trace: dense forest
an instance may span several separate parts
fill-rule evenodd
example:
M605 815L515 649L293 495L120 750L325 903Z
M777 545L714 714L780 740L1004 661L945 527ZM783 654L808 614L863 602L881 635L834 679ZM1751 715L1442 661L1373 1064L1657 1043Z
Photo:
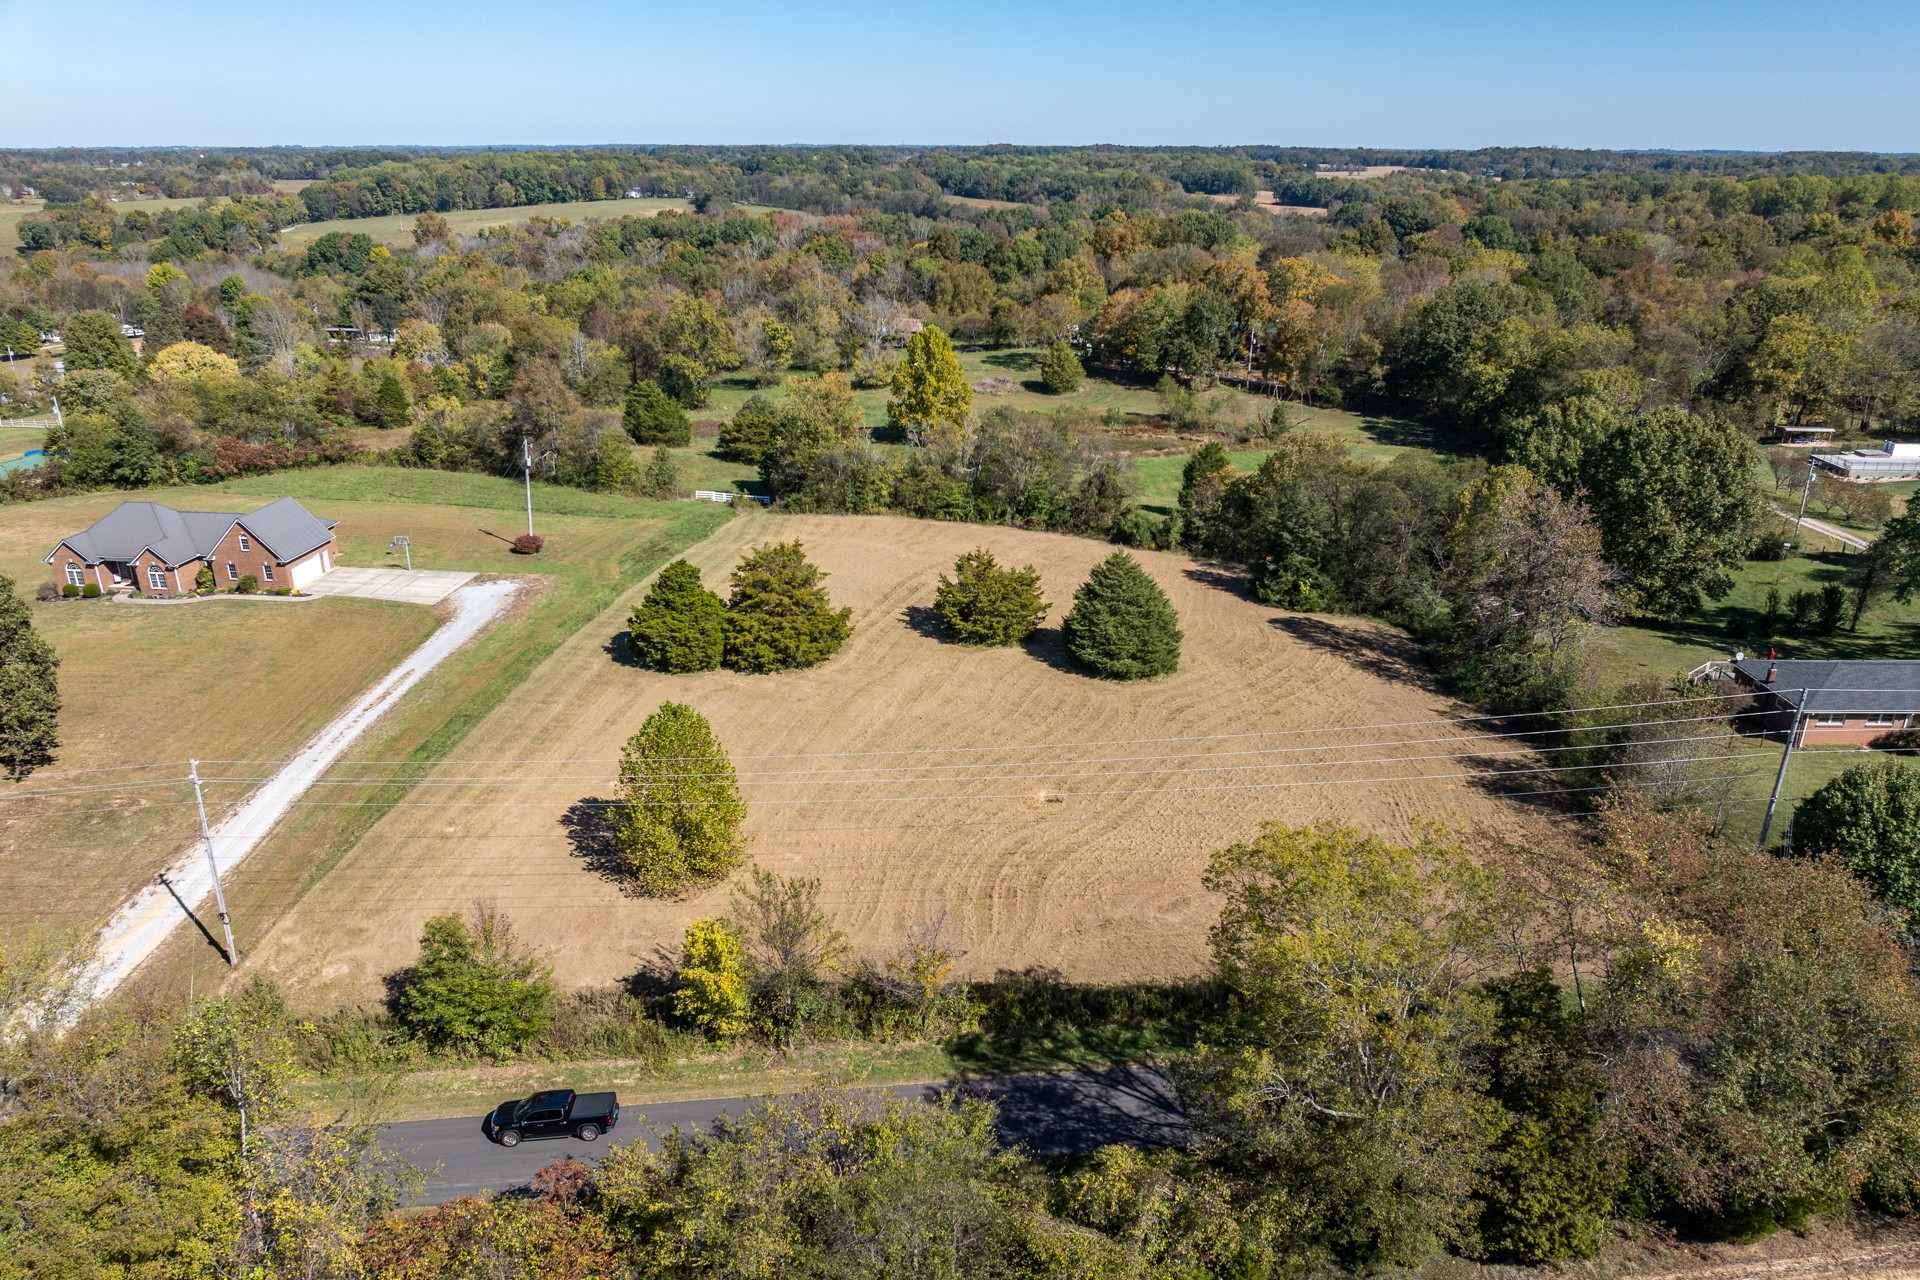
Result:
M1725 591L1733 565L1780 536L1759 499L1757 442L1784 425L1824 425L1855 439L1910 431L1920 408L1920 180L1908 159L1501 152L1468 155L992 147L440 152L128 153L124 158L36 155L27 167L65 182L233 178L258 188L270 173L312 172L297 189L209 197L192 207L121 210L94 190L29 216L0 294L0 335L17 351L62 336L65 374L43 358L0 373L8 414L45 414L58 388L66 420L49 465L6 478L6 496L206 478L348 456L383 427L388 460L450 469L510 470L528 436L559 483L625 489L643 482L631 445L679 444L716 378L749 378L765 390L723 424L721 451L760 468L767 493L789 509L907 512L933 518L1014 522L1191 550L1245 565L1263 598L1298 607L1354 609L1394 619L1461 660L1458 685L1493 706L1559 702L1579 679L1577 634L1612 613L1681 617ZM1064 396L1049 414L977 405L942 352L902 346L922 323L958 345L1048 349L1061 391L1090 370L1115 384L1160 385L1165 424L1189 438L1280 444L1292 405L1343 406L1425 422L1446 459L1378 467L1309 434L1274 448L1257 476L1199 455L1171 518L1139 512L1114 422ZM1514 586L1492 567L1528 550L1512 538L1544 521L1564 533L1551 565L1607 587L1592 599L1561 593L1550 610L1487 607ZM582 222L538 217L539 205L629 193L673 194L690 207ZM288 241L284 229L338 213L410 215L412 241L377 243L344 218L316 238ZM1271 414L1220 422L1197 393L1227 377L1271 393ZM458 235L446 215L478 206L528 207L525 223ZM892 388L890 426L874 432L854 400L860 388ZM1492 534L1461 534L1455 509L1477 492ZM1406 161L1379 173L1306 164ZM137 358L120 325L145 332Z

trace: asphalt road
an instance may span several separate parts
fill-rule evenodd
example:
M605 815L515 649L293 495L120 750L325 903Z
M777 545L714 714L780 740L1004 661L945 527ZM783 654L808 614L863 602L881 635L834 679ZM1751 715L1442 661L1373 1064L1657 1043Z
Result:
M1094 1071L1019 1076L957 1084L903 1085L875 1091L902 1097L934 1099L950 1090L990 1099L998 1105L1001 1140L1036 1155L1086 1154L1112 1142L1159 1147L1180 1142L1188 1131L1168 1077L1149 1067L1118 1067ZM436 1204L461 1196L524 1186L538 1169L566 1155L593 1162L609 1147L675 1128L703 1129L723 1114L740 1114L756 1100L749 1097L640 1105L624 1101L617 1130L592 1144L570 1138L525 1142L513 1149L498 1147L482 1133L482 1116L395 1123L382 1136L382 1144L431 1172L418 1204ZM554 1085L592 1091L592 1080L563 1080L565 1068L558 1068Z

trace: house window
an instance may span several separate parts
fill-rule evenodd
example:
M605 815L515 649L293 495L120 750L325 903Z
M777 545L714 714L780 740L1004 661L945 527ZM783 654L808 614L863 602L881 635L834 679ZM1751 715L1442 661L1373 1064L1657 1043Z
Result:
M227 579L230 581L237 581L239 576L235 562L226 562Z
M68 583L75 586L80 586L84 584L84 573L78 564L69 563L66 567L66 578Z
M241 552L246 552L251 550L251 545L248 536L244 533L240 533L238 540L238 547Z
M275 577L274 566L266 563L263 567L263 576L265 581L269 583L275 581Z
M164 591L168 585L166 573L163 567L155 565L148 567L147 575L150 589L154 591Z
M1877 713L1866 716L1866 725L1873 727L1888 727L1896 725L1900 721L1900 717L1889 713Z
M1819 713L1814 716L1814 721L1817 725L1826 726L1843 726L1846 722L1846 715L1837 713Z

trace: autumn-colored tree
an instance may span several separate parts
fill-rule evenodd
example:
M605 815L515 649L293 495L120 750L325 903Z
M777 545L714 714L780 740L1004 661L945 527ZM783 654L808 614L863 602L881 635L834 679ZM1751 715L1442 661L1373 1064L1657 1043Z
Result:
M1216 852L1204 882L1226 900L1212 938L1218 975L1236 997L1230 1011L1206 1029L1185 1073L1185 1092L1196 1102L1199 1139L1213 1159L1255 1181L1263 1199L1288 1205L1277 1230L1291 1253L1323 1251L1344 1266L1414 1265L1446 1241L1471 1240L1476 1179L1500 1126L1499 1109L1482 1093L1477 1059L1490 1031L1489 1009L1472 985L1494 952L1498 915L1494 884L1459 844L1436 835L1405 846L1332 825L1298 829L1268 822L1255 840Z
M733 923L723 919L702 919L688 922L676 974L673 1011L714 1039L722 1042L734 1039L748 1029L751 1010L742 942Z
M451 225L445 216L436 212L426 211L416 215L413 225L412 234L415 245L421 247L437 242L445 242L450 240L452 236Z
M895 373L888 409L890 421L914 432L939 423L959 424L972 408L973 393L946 333L929 324L909 339L901 364Z

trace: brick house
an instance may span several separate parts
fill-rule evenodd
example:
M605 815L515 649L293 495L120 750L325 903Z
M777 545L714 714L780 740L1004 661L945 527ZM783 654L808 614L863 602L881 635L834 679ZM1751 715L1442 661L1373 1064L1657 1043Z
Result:
M1920 660L1773 660L1761 658L1727 663L1724 668L1739 685L1757 694L1757 712L1769 730L1785 734L1799 715L1800 725L1796 746L1867 745L1908 727L1920 727Z
M96 584L104 592L127 587L155 597L191 595L199 569L211 566L218 587L230 587L251 573L264 590L305 587L334 567L337 557L336 522L316 517L291 497L285 497L249 513L179 511L153 502L126 501L88 529L62 539L45 558L56 586Z

